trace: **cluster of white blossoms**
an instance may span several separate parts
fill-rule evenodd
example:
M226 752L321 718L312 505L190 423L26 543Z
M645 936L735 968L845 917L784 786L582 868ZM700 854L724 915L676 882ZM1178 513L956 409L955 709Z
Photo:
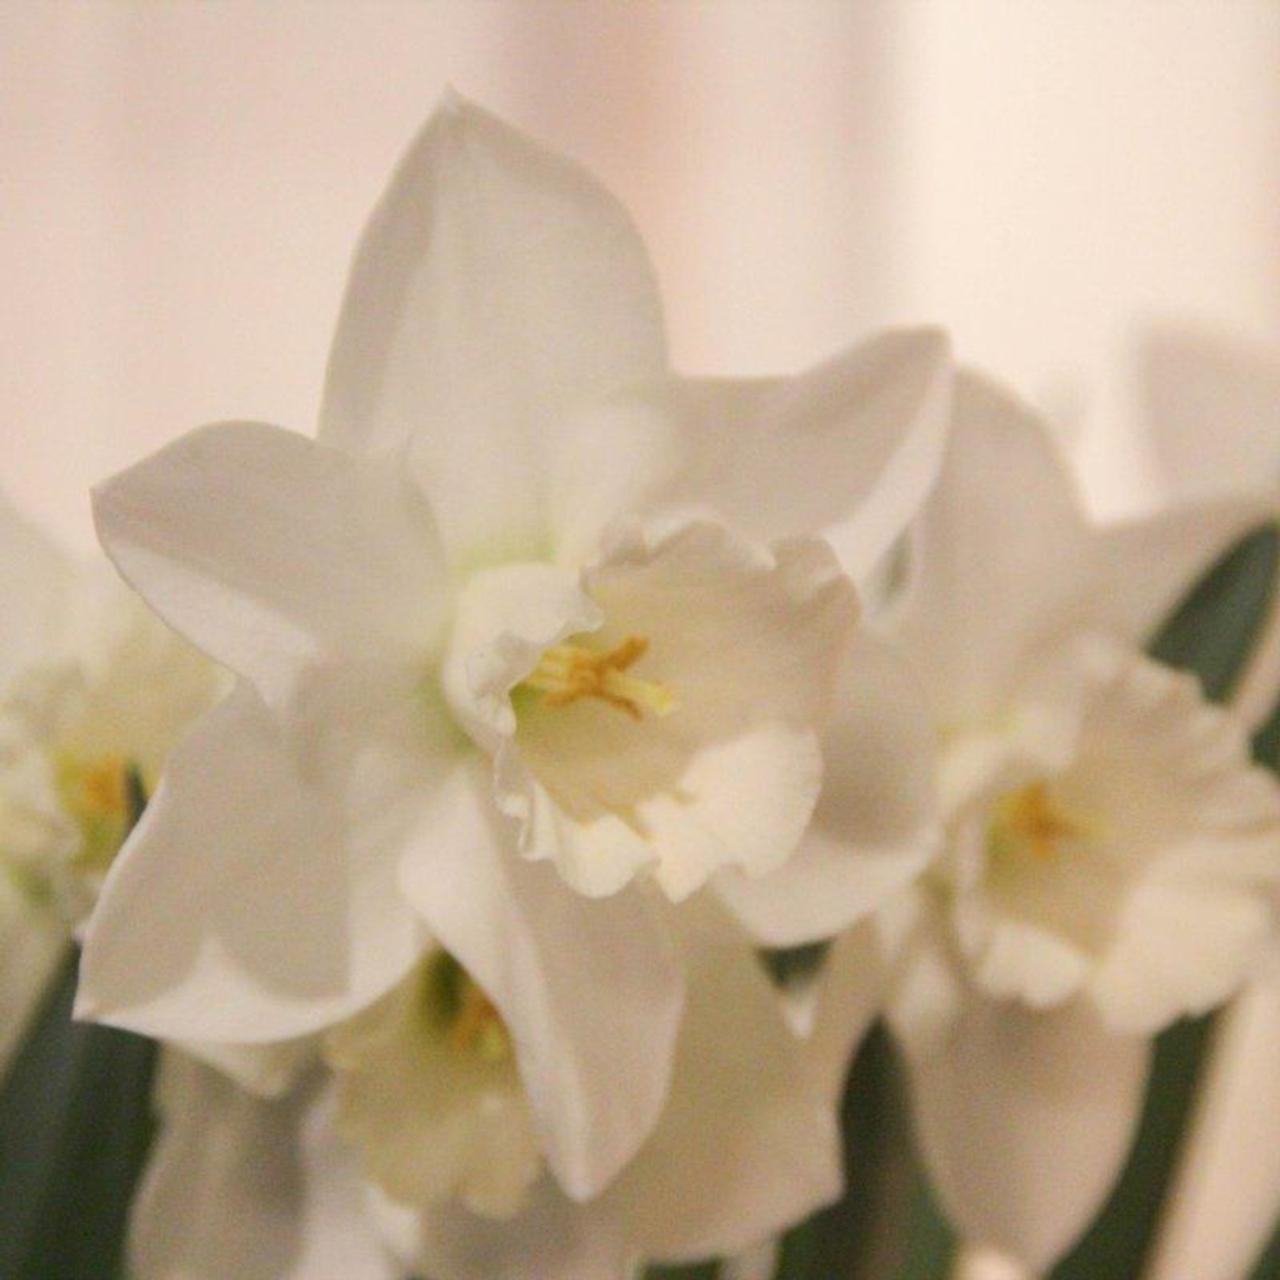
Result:
M1150 632L1221 551L1274 512L1244 495L1185 502L1127 525L1091 521L1046 429L978 375L954 373L946 340L933 330L887 332L792 379L683 379L668 368L652 268L626 214L590 177L465 101L448 98L402 162L355 256L315 439L256 423L217 424L190 433L95 490L95 518L106 554L155 616L122 597L108 639L70 616L70 572L15 519L3 525L10 618L0 654L0 911L58 913L62 939L86 914L77 1013L169 1044L156 1097L163 1124L133 1221L130 1267L139 1280L225 1277L626 1280L640 1264L727 1256L779 1233L841 1193L839 1086L862 1031L882 1011L905 1046L922 1149L950 1213L969 1235L1042 1267L1063 1251L1105 1195L1132 1131L1153 1033L1230 998L1257 970L1277 940L1280 786L1250 760L1246 731L1186 676L1143 656ZM801 1033L759 952L834 938L811 1026ZM0 942L1 977L24 964L16 925Z

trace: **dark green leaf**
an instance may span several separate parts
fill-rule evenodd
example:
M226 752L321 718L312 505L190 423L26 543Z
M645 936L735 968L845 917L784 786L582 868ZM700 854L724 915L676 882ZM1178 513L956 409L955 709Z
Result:
M128 1207L152 1137L151 1086L156 1049L152 1042L118 1030L71 1022L78 957L72 950L67 957L7 1075L0 1098L0 1273L9 1280L109 1280L120 1272Z
M1280 1226L1276 1231L1258 1264L1250 1276L1250 1280L1280 1280Z
M701 1263L678 1266L656 1266L648 1268L645 1273L645 1280L716 1280L720 1269L717 1261L708 1261Z
M785 1236L776 1280L825 1280L835 1276L847 1280L881 1280L894 1274L905 1255L904 1226L913 1174L910 1162L904 1087L897 1055L884 1025L876 1024L863 1042L851 1070L842 1105L842 1120L845 1148L846 1193L837 1203L817 1213Z
M121 1274L129 1208L154 1132L151 1097L157 1050L155 1043L127 1032L72 1021L79 962L78 949L71 946L0 1086L0 1275L7 1280L109 1280ZM139 770L131 764L125 774L130 830L148 802Z
M1200 580L1161 629L1149 649L1158 660L1198 673L1207 696L1218 701L1228 697L1241 671L1272 596L1280 550L1280 538L1274 525L1266 525L1246 536L1229 551Z

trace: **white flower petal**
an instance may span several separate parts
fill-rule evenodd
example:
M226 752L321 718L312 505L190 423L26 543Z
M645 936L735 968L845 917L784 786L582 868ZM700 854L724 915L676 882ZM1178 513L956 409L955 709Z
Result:
M1267 942L1276 936L1277 909L1253 887L1190 880L1180 883L1148 883L1139 888L1125 908L1121 938L1091 982L1091 992L1108 1023L1119 1030L1153 1034L1181 1016L1205 1013L1236 993L1257 970Z
M413 438L418 469L452 548L490 558L517 545L546 542L548 477L558 429L581 404L661 376L666 366L660 307L648 258L625 212L590 176L475 106L450 93L410 149L366 231L354 264L330 361L320 438L346 447L375 452Z
M971 994L949 1037L930 1052L907 1052L917 1135L931 1180L953 1222L970 1245L993 1247L1020 1260L1032 1273L1043 1274L1062 1256L1095 1215L1123 1164L1140 1113L1150 1053L1144 1038L1115 1036L1079 1001L1049 1012L1038 1012Z
M680 974L653 906L634 890L601 900L588 900L567 887L550 866L519 858L511 831L493 808L485 762L478 759L457 771L441 795L423 842L403 861L403 887L443 947L453 954L492 999L511 1032L542 1148L559 1181L575 1199L593 1195L614 1176L648 1134L665 1099L682 998Z
M1044 422L1005 391L979 375L965 372L957 378L952 434L941 477L911 546L907 594L894 606L894 633L932 690L940 717L948 724L988 716L1026 669L1030 656L1068 631L1093 628L1142 644L1196 580L1235 539L1269 515L1268 502L1259 500L1175 507L1144 518L1110 525L1091 524L1080 500L1074 476Z
M1220 1015L1198 1092L1197 1110L1175 1182L1163 1211L1155 1250L1146 1280L1237 1280L1248 1273L1274 1230L1280 1205L1280 1072L1280 964L1274 965Z
M181 1053L218 1071L240 1088L263 1099L274 1099L284 1096L297 1082L302 1073L312 1064L318 1054L318 1040L309 1036L285 1041L259 1044L240 1044L187 1041L175 1046Z
M302 666L328 657L415 657L431 652L447 602L441 555L430 512L394 458L355 459L294 434L256 423L213 425L188 434L95 490L94 505L99 537L122 574L163 618L207 653L257 684L264 696L276 701Z
M337 1126L349 1144L360 1152L367 1176L387 1195L404 1204L426 1206L457 1197L469 1210L490 1218L508 1218L520 1211L543 1167L513 1056L486 1056L475 1047L454 1045L436 1021L433 963L447 959L438 952L385 998L326 1035L324 1056L337 1075Z
M1116 523L1097 532L1095 553L1099 567L1094 582L1093 613L1096 624L1144 645L1212 565L1249 531L1277 516L1276 504L1270 494L1175 506L1143 519Z
M670 1099L651 1140L603 1197L625 1221L640 1254L651 1260L684 1261L734 1253L797 1222L839 1194L842 1176L841 1146L833 1101L814 1080L804 1049L787 1028L780 997L745 938L694 930L685 939L688 1005L678 1044Z
M952 432L938 485L924 513L911 552L912 577L897 636L933 695L937 715L946 724L982 716L1018 676L1028 648L1047 639L1078 618L1081 599L1087 595L1094 566L1091 541L1077 504L1070 474L1047 428L1030 410L982 377L966 372L956 379Z
M171 757L164 780L108 877L86 936L77 1014L170 1039L257 1042L299 1036L348 1015L380 995L406 972L422 948L421 930L395 881L396 856L414 814L389 807L352 827L324 776L304 775L274 719L249 687L244 685L202 721Z
M948 340L937 330L888 331L796 377L752 380L696 379L674 381L599 407L572 423L557 470L554 507L558 550L585 551L611 518L647 515L662 507L708 506L736 528L762 542L813 534L833 525L843 564L857 578L871 568L913 519L937 475L949 420L950 369Z
M265 1102L237 1090L214 1072L174 1053L165 1053L158 1090L163 1123L132 1211L129 1245L130 1274L141 1280L360 1280L395 1280L400 1272L376 1238L353 1167L330 1139L306 1135L304 1117L313 1091L305 1090L284 1101Z
M841 1098L856 1049L870 1025L883 1006L891 981L891 958L882 933L875 921L863 921L837 938L826 957L816 985L817 1005L813 1028L804 1041L810 1074L821 1094L836 1106Z
M456 1204L436 1207L410 1223L410 1239L401 1253L406 1265L440 1280L606 1280L632 1280L639 1259L626 1239L622 1224L597 1202L575 1203L548 1176L538 1184L530 1208L516 1218L498 1222L471 1214Z
M0 683L31 662L50 661L64 642L71 593L75 572L70 561L53 543L22 516L0 494L0 598L6 602L0 629Z
M935 805L935 736L921 689L894 653L868 635L859 635L847 659L836 711L822 741L823 784L813 819L798 850L780 868L754 879L728 868L717 876L716 888L741 921L767 946L791 946L828 937L868 914L915 876L937 852L941 836Z

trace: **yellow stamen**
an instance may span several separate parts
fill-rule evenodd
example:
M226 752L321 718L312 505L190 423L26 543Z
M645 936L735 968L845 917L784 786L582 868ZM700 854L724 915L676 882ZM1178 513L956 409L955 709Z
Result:
M429 1024L435 1028L450 1048L460 1053L472 1054L487 1062L500 1062L510 1058L512 1051L510 1036L500 1014L485 992L450 954L442 950L434 953L423 969L422 1004Z
M461 1006L447 1033L450 1045L457 1050L474 1053L488 1061L500 1061L509 1056L511 1049L509 1035L500 1014L481 988L468 979L461 994Z
M1044 781L1037 781L1004 796L995 804L990 841L992 852L1024 852L1039 860L1051 860L1059 854L1061 841L1081 839L1089 834L1088 824L1066 810Z
M102 870L108 866L123 842L131 823L128 762L115 753L88 759L73 751L59 751L53 758L56 782L60 799L70 817L76 822L81 834L81 848L75 859L78 864Z
M543 703L549 707L561 707L587 697L597 698L639 720L646 709L658 716L666 716L677 708L679 699L667 685L627 674L628 669L647 652L649 645L646 638L631 636L609 651L593 650L572 641L553 646L544 651L536 668L522 684L543 694Z

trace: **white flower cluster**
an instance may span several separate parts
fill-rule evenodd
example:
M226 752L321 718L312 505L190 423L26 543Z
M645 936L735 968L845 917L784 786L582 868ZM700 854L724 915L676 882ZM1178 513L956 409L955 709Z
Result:
M684 379L668 368L654 275L626 213L587 175L469 103L449 97L409 151L360 243L339 325L316 439L251 422L197 429L95 490L95 519L106 554L155 616L70 569L13 515L0 522L8 615L0 647L0 1051L11 1045L60 941L86 917L77 1014L167 1042L158 1100L164 1123L133 1223L130 1264L138 1280L227 1277L624 1280L641 1264L731 1255L782 1231L841 1193L838 1095L851 1054L873 1017L885 1015L908 1061L920 1146L949 1213L968 1235L1043 1269L1062 1253L1101 1203L1132 1136L1154 1033L1238 993L1277 944L1280 786L1251 760L1245 726L1143 650L1157 625L1219 554L1274 513L1266 485L1182 500L1127 524L1093 520L1046 426L984 376L956 370L937 331L888 331L789 380ZM759 951L833 939L806 1034L799 1033Z

